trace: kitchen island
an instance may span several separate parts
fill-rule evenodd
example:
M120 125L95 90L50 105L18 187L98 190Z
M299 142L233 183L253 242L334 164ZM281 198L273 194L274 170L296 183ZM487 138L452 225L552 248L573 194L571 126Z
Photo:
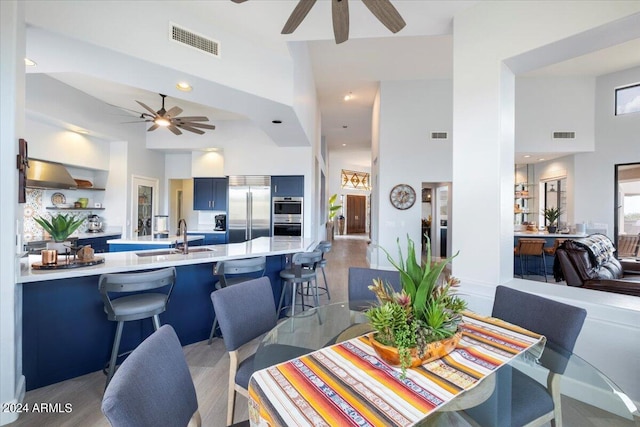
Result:
M284 237L262 237L247 242L199 247L187 255L171 253L162 249L142 252L120 252L100 254L104 259L104 263L88 267L62 270L33 270L30 265L41 260L40 256L32 255L19 259L18 285L22 290L23 307L22 362L28 390L40 387L103 369L109 358L117 323L108 321L98 289L98 279L101 274L143 271L173 266L177 269L176 283L166 311L160 315L161 323L172 324L183 346L208 339L214 313L210 298L216 279L213 275L214 264L219 261L260 256L267 256L266 275L270 278L275 301L279 300L281 289L279 271L285 267L287 254L312 250L316 242L311 239ZM121 353L133 349L153 331L150 319L134 322L126 322L120 348Z

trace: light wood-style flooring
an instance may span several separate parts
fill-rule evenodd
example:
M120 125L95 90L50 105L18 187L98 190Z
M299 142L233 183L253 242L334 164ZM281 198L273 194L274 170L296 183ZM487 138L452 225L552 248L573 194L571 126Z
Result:
M31 405L36 403L71 404L72 410L67 413L33 413L23 414L12 426L82 427L91 426L109 426L100 409L105 381L105 375L100 371L27 392L25 402ZM221 339L215 339L211 347L204 341L184 347L185 354L196 389L203 426L210 427L225 427L226 415L229 359ZM332 251L327 254L328 261L326 271L331 293L331 302L346 301L348 272L349 266L367 267L366 256L367 243L366 236L337 236L333 243ZM604 420L598 409L566 398L566 406L562 407L570 419L564 426L595 427L634 426L632 421L621 420L616 424ZM239 395L236 400L235 422L248 419L247 400ZM439 420L438 425L457 426L469 426L462 418L450 413ZM326 296L321 296L321 303L328 303ZM250 345L246 350L253 351ZM323 285L322 278L319 285Z

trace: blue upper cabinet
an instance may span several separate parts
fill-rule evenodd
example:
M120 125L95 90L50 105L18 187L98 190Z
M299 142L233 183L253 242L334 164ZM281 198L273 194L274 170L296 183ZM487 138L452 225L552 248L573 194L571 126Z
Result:
M304 176L271 176L271 193L272 197L304 197Z
M193 210L207 210L226 211L227 207L228 178L194 178L194 197Z

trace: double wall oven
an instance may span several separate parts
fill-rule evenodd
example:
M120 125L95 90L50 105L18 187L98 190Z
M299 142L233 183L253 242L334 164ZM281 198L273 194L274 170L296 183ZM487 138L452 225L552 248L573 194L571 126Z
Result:
M272 236L302 236L303 208L303 197L274 197L272 200L272 216L273 220L272 225Z

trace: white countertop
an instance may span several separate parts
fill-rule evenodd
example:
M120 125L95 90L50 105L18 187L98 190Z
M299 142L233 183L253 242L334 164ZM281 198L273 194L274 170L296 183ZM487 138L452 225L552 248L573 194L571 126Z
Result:
M18 259L17 266L17 283L26 283L95 275L132 271L147 269L215 262L230 259L239 259L257 256L265 256L282 255L300 252L310 251L318 244L314 239L295 237L282 237L260 237L247 242L204 246L200 246L196 248L208 248L212 251L195 252L185 255L179 254L148 256L139 256L135 254L139 251L105 253L96 255L105 259L104 263L92 266L68 269L52 270L34 270L29 266L41 260L41 255L31 255ZM166 251L164 249L144 251L149 253Z
M107 244L125 244L148 245L173 245L177 240L180 244L183 240L182 236L169 235L169 237L163 238L157 238L151 235L146 236L134 236L130 238L122 238L107 240ZM189 242L198 240L202 240L206 237L203 235L196 235L188 234L187 241Z
M579 238L586 237L586 234L564 234L556 233L552 234L547 232L526 232L514 232L514 237L546 237L569 238Z

